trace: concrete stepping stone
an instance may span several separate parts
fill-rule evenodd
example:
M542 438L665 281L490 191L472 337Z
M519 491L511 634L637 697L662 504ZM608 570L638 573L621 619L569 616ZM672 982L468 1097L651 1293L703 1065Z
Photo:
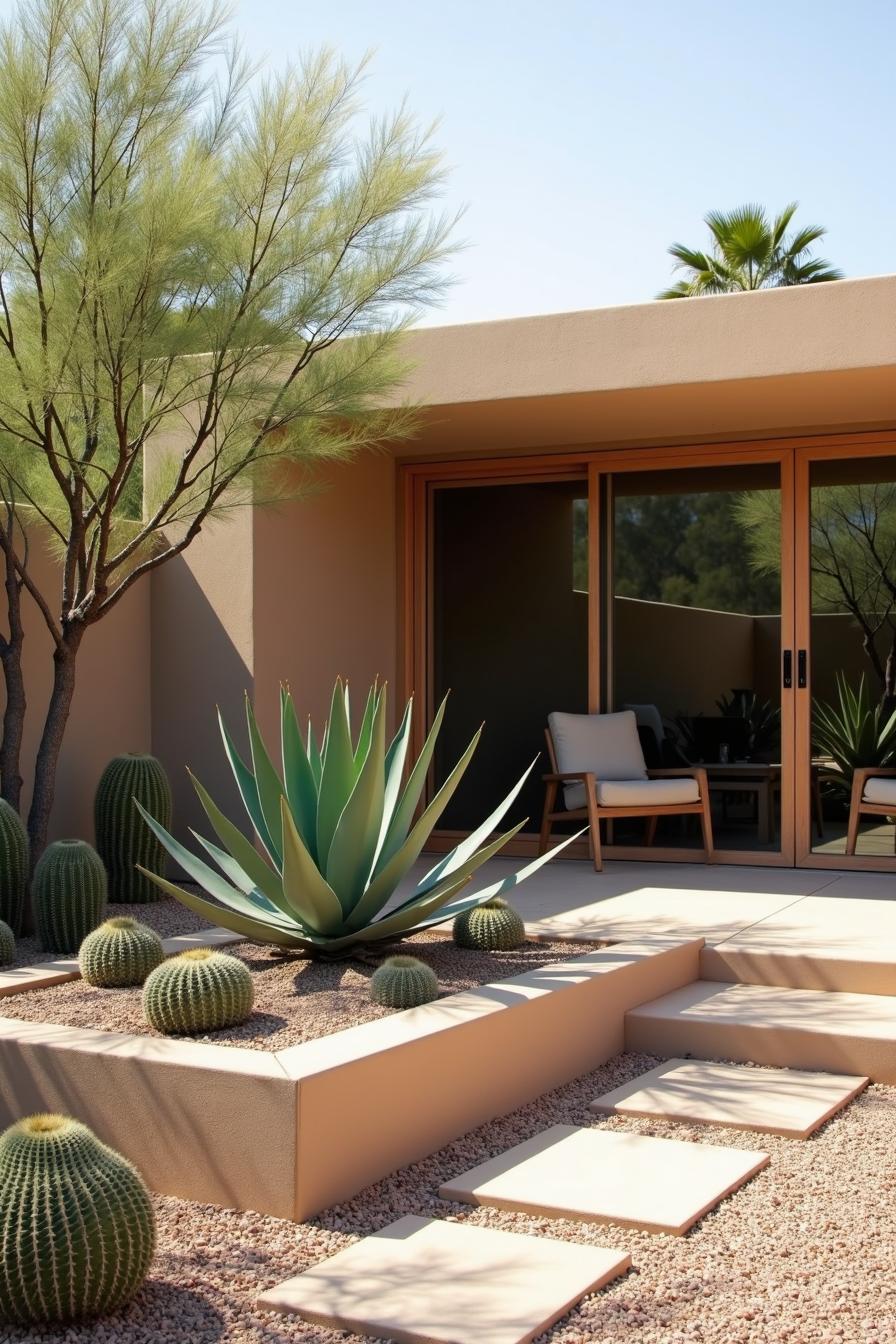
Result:
M617 1251L408 1215L318 1265L260 1295L260 1308L295 1314L312 1323L407 1344L523 1344L539 1336L583 1298L630 1268L631 1255Z
M557 1218L614 1223L660 1233L682 1234L712 1208L769 1163L768 1153L643 1136L628 1133L558 1125L442 1185L441 1198Z
M808 1137L869 1084L866 1077L782 1069L772 1070L741 1065L693 1060L672 1059L593 1101L589 1108L600 1115L609 1113L685 1122L707 1123L801 1139Z

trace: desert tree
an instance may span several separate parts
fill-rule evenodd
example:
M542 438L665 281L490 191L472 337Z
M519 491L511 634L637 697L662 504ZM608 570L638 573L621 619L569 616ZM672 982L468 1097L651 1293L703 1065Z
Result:
M0 534L9 620L0 648L7 695L0 757L3 797L20 804L22 725L27 701L22 674L23 603L35 603L52 638L53 681L36 758L29 827L35 854L45 843L59 755L75 689L78 653L89 632L148 574L184 551L207 525L233 509L281 499L321 460L337 460L410 431L415 411L401 402L403 329L442 293L452 223L435 209L444 174L428 128L420 128L404 107L381 119L364 117L359 88L362 73L325 52L267 76L248 67L215 0L30 0L0 27ZM28 538L51 546L58 560L58 585L40 581Z

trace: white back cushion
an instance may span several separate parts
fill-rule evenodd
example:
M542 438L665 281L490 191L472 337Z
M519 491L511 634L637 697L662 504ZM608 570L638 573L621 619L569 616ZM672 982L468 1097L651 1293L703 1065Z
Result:
M561 773L574 771L593 772L598 780L630 780L647 778L647 771L637 731L636 716L631 710L616 713L585 715L556 712L549 715L549 726L557 757L558 769Z

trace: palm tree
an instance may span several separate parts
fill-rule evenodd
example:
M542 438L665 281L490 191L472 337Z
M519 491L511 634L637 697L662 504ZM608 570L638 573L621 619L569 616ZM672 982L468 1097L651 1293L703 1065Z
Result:
M842 278L842 273L822 259L811 257L810 249L827 231L821 226L807 226L786 234L798 204L794 201L770 222L764 207L748 204L728 212L712 211L704 217L712 237L711 248L707 253L677 243L667 250L676 259L676 268L688 272L686 277L656 296L660 299L681 298L823 282Z

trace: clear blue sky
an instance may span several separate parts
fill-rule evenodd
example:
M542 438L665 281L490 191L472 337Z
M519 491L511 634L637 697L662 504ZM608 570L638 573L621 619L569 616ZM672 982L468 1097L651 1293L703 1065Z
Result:
M324 0L237 0L236 23L254 54L278 61L284 54L328 43L351 59L376 49L367 89L370 106L380 111L405 95L420 119L442 118L438 138L453 169L447 202L468 207L461 231L469 246L453 265L459 282L433 321L463 321L649 300L671 275L665 249L672 241L703 242L702 214L755 199L777 209L793 198L802 202L798 219L828 226L823 253L850 276L896 272L896 8L891 0L693 0L686 7L662 0L512 0Z

